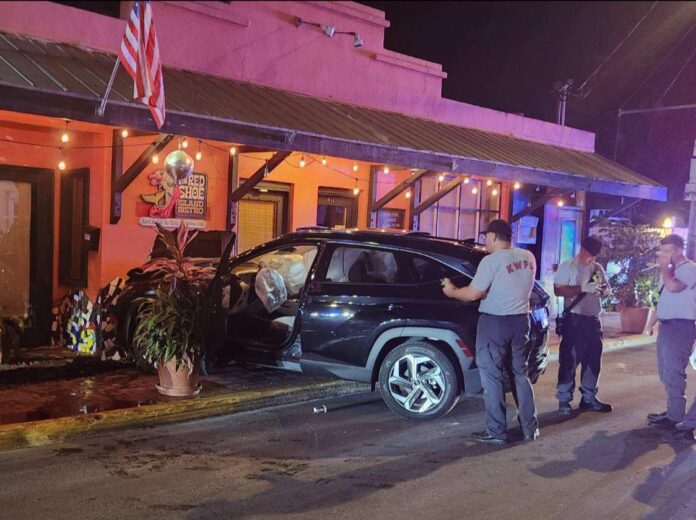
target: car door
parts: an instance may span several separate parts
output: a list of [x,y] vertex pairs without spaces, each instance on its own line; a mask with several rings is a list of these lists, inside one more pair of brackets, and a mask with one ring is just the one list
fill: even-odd
[[319,363],[345,364],[360,367],[365,366],[374,340],[381,332],[389,328],[403,326],[407,323],[414,302],[413,283],[409,269],[404,263],[399,251],[370,245],[338,243],[327,244],[313,278],[308,285],[301,308],[301,327],[302,365],[303,371]]

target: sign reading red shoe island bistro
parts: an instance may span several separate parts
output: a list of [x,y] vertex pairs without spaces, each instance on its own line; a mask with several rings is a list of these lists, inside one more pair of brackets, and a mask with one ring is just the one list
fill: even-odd
[[189,227],[193,229],[204,229],[206,225],[207,207],[207,195],[208,179],[206,174],[193,172],[185,179],[177,183],[175,179],[163,169],[159,169],[149,174],[148,178],[151,184],[157,188],[156,192],[149,194],[141,194],[141,200],[150,205],[147,211],[147,216],[140,214],[139,223],[144,226],[155,226],[156,222],[167,228],[176,228],[182,219],[186,221]]

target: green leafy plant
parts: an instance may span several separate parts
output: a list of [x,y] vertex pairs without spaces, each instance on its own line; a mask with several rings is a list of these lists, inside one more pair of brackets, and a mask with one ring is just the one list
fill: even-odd
[[613,298],[619,306],[630,307],[650,306],[654,303],[657,284],[657,269],[651,269],[658,247],[660,237],[659,233],[644,225],[638,225],[623,221],[613,221],[605,219],[598,219],[592,222],[597,227],[604,242],[600,260],[607,263],[611,262],[620,268],[618,272],[610,276],[609,281],[613,291]]
[[142,266],[143,272],[152,273],[158,277],[159,283],[154,295],[141,298],[133,341],[136,352],[150,363],[155,362],[165,364],[174,359],[178,370],[184,364],[191,373],[203,353],[204,341],[201,314],[208,284],[215,274],[215,267],[199,263],[195,260],[184,255],[185,248],[196,235],[189,236],[186,224],[182,222],[175,235],[158,225],[158,234],[171,257],[154,259]]

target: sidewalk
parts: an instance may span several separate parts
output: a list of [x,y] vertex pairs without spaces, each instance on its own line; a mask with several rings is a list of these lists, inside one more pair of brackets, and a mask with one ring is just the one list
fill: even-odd
[[[95,372],[94,360],[46,349],[42,358],[38,351],[23,365],[0,368],[0,450],[42,445],[103,431],[148,426],[234,413],[299,402],[342,396],[369,391],[369,385],[349,382],[329,377],[319,377],[248,365],[234,365],[211,376],[202,378],[203,390],[200,395],[189,399],[179,399],[160,395],[155,388],[158,376],[145,374],[134,368],[116,364],[109,367],[99,366]],[[606,351],[653,343],[654,338],[642,335],[625,335],[620,332],[618,313],[608,313],[603,318]],[[550,361],[558,360],[559,338],[552,333],[549,339]],[[38,378],[28,384],[29,371],[37,370]]]

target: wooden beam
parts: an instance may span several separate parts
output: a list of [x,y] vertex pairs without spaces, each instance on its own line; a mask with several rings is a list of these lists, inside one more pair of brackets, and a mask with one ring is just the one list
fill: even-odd
[[525,216],[529,215],[539,208],[543,206],[551,200],[561,194],[554,191],[553,192],[540,195],[538,199],[533,202],[530,206],[526,207],[522,210],[511,217],[511,223],[519,220]]
[[414,209],[414,213],[418,215],[435,203],[448,194],[462,183],[466,177],[464,176],[457,176],[438,191],[429,197],[421,203]]
[[247,180],[230,194],[230,199],[233,204],[240,200],[256,186],[265,176],[271,172],[285,160],[293,152],[289,151],[284,151],[280,152],[277,152]]
[[230,233],[235,227],[237,222],[238,208],[238,204],[232,200],[233,193],[237,188],[239,179],[238,177],[239,155],[229,156],[228,169],[228,188],[226,230]]
[[370,212],[376,212],[387,204],[408,188],[419,179],[425,176],[436,173],[432,170],[421,170],[416,172],[408,177],[380,199],[372,204],[370,208]]
[[123,139],[121,135],[121,131],[117,129],[113,131],[112,140],[111,176],[110,217],[110,224],[116,224],[120,221],[122,210],[122,192],[114,190],[116,182],[123,172]]
[[161,134],[156,142],[148,146],[127,170],[120,176],[116,180],[111,189],[122,193],[137,177],[151,161],[151,156],[163,149],[174,138],[174,134]]

